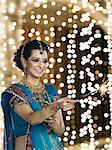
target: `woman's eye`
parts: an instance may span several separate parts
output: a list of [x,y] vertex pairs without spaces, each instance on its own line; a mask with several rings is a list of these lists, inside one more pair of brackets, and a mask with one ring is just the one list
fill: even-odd
[[44,63],[47,63],[49,61],[46,59],[45,58]]
[[31,61],[37,62],[40,60],[38,59],[34,59]]

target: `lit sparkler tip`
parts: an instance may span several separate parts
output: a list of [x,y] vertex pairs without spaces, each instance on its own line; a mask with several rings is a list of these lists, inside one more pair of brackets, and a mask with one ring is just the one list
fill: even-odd
[[106,81],[103,83],[102,83],[99,89],[99,92],[102,94],[100,95],[105,95],[105,94],[108,90],[108,86]]

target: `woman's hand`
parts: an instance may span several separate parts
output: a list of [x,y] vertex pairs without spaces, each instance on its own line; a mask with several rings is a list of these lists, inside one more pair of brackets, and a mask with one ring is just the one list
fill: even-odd
[[65,129],[65,127],[62,114],[61,109],[59,109],[56,114],[50,117],[46,120],[44,121],[47,122],[50,128],[50,130],[53,130],[55,134],[56,133],[59,137],[60,136],[64,133]]
[[69,109],[74,109],[76,103],[80,101],[78,100],[71,99],[67,97],[63,97],[63,98],[57,100],[57,102],[60,108],[64,111],[71,110]]

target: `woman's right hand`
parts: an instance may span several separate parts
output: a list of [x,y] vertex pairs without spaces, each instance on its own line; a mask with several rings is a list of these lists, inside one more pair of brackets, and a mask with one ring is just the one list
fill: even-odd
[[57,100],[57,102],[60,108],[64,111],[71,110],[69,109],[74,109],[75,108],[75,104],[80,101],[78,100],[71,99],[67,97],[63,97],[63,98]]

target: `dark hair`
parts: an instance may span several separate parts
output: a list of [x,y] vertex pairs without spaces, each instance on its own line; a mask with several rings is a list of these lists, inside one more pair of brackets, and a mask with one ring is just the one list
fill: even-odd
[[28,59],[31,55],[32,50],[36,49],[39,50],[45,50],[47,53],[49,51],[48,48],[47,44],[41,41],[35,40],[31,40],[33,41],[28,41],[27,43],[20,46],[18,50],[17,48],[17,51],[13,54],[15,54],[14,57],[13,61],[15,62],[17,67],[21,70],[23,71],[23,66],[21,62],[21,55],[23,55],[24,59],[27,60],[28,60]]

